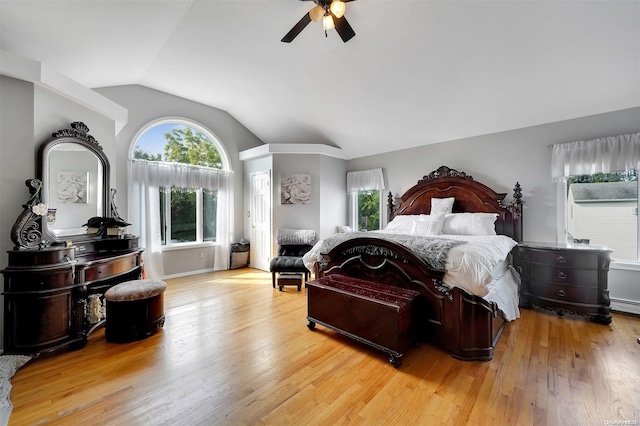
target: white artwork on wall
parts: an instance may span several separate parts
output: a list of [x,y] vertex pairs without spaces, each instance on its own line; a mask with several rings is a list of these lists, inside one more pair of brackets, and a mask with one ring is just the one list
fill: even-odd
[[311,174],[283,174],[281,177],[281,204],[310,204],[311,198]]
[[73,172],[63,171],[58,173],[57,180],[57,201],[61,203],[77,203],[86,204],[88,201],[88,172]]

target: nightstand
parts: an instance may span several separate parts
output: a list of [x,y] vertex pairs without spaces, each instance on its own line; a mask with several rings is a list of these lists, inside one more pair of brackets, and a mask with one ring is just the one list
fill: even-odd
[[611,323],[609,291],[607,283],[611,249],[605,246],[580,244],[522,242],[514,251],[514,266],[522,278],[520,293],[520,307],[530,309],[532,305],[555,311],[561,316],[566,313],[584,315],[588,316],[594,321],[605,325]]

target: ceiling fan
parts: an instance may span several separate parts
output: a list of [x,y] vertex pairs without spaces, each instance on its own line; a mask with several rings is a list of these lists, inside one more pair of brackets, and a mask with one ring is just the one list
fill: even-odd
[[354,0],[300,0],[303,1],[312,1],[317,5],[304,15],[296,25],[282,38],[282,42],[290,43],[311,21],[317,22],[322,21],[325,34],[327,37],[327,31],[331,29],[335,29],[343,41],[346,42],[355,36],[355,32],[344,17],[346,7],[345,3]]

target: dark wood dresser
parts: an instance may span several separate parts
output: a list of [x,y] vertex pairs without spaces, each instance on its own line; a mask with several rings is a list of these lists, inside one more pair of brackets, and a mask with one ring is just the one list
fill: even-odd
[[611,249],[605,246],[577,244],[521,242],[514,252],[514,266],[522,277],[520,293],[520,307],[529,308],[533,305],[555,311],[560,315],[569,314],[587,315],[594,321],[605,325],[611,322],[609,293],[608,288],[608,274]]
[[5,312],[4,353],[30,354],[55,350],[68,346],[75,350],[84,347],[91,332],[105,323],[100,308],[104,294],[110,287],[121,282],[140,278],[142,270],[141,256],[143,249],[138,246],[138,237],[107,238],[70,246],[58,245],[40,249],[12,250],[8,252],[9,265],[1,272],[4,276],[4,306]]

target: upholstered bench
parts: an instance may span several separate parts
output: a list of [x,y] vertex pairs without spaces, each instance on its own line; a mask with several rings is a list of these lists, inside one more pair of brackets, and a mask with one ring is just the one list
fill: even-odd
[[416,304],[420,296],[419,292],[335,274],[331,274],[307,283],[308,307],[308,328],[314,330],[317,323],[388,353],[390,357],[389,362],[395,367],[400,367],[405,350],[411,342],[417,344],[418,340],[416,315],[418,310]]
[[164,313],[164,292],[167,286],[165,282],[158,280],[147,279],[130,281],[113,286],[105,293],[106,309],[106,319],[105,334],[107,341],[118,342],[125,342],[143,339],[151,335],[164,325],[165,318]]

